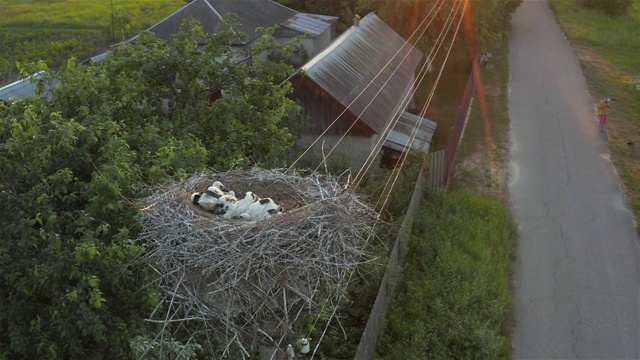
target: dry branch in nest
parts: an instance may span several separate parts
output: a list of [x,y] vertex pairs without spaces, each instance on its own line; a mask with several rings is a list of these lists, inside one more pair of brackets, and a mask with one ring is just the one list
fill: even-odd
[[[196,175],[181,183],[157,189],[156,194],[143,200],[142,232],[139,239],[150,246],[145,259],[158,272],[165,295],[164,304],[170,311],[166,314],[153,314],[150,320],[165,323],[197,320],[204,324],[204,331],[229,347],[236,347],[246,354],[246,349],[260,345],[281,347],[293,339],[293,325],[300,315],[319,315],[323,305],[332,303],[339,298],[346,281],[346,274],[358,264],[371,259],[365,250],[370,236],[374,236],[373,227],[376,213],[354,193],[345,189],[336,178],[315,173],[302,177],[275,170],[255,169],[250,170]],[[190,202],[190,193],[204,189],[218,179],[237,194],[251,191],[262,197],[270,197],[285,209],[284,213],[265,220],[249,221],[228,219],[206,212]]]

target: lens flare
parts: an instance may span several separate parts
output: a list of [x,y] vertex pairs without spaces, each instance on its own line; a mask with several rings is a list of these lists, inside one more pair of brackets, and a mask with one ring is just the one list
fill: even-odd
[[483,127],[487,153],[490,167],[490,173],[493,179],[495,176],[495,147],[492,134],[491,122],[489,115],[479,63],[477,56],[478,52],[474,34],[474,30],[473,13],[471,8],[472,4],[469,0],[465,0],[465,6],[464,12],[465,22],[465,31],[468,45],[472,54],[476,54],[473,64],[473,71],[478,102],[480,107],[480,112],[483,123]]

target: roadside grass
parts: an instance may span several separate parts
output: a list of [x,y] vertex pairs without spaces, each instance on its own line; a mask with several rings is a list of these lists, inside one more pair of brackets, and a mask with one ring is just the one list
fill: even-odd
[[508,37],[504,36],[503,40],[492,47],[489,51],[492,55],[487,67],[480,70],[476,92],[463,139],[460,145],[452,181],[452,189],[469,189],[481,194],[500,200],[506,203],[508,199],[509,155],[510,147],[509,131],[508,96],[509,69],[508,64]]
[[[185,5],[184,0],[135,0],[131,1],[113,0],[113,13],[123,15],[128,19],[126,28],[118,29],[115,38],[110,39],[111,19],[111,1],[66,0],[48,1],[14,1],[0,0],[0,75],[0,84],[14,80],[17,74],[16,62],[27,63],[42,60],[50,67],[62,66],[68,58],[73,57],[82,60],[105,50],[109,44],[121,41],[143,31]],[[3,74],[2,65],[10,69]]]
[[[508,88],[509,74],[508,61],[508,36],[491,48],[492,57],[488,67],[479,71],[478,87],[463,140],[460,146],[451,191],[432,193],[426,196],[421,212],[414,221],[412,238],[392,311],[388,316],[377,356],[378,359],[510,359],[509,329],[511,324],[512,298],[510,283],[512,257],[517,235],[517,227],[508,209],[509,139]],[[456,106],[451,114],[454,119]]]
[[[569,0],[550,0],[551,5],[562,28],[570,42],[580,62],[581,67],[587,81],[590,92],[596,101],[605,97],[611,97],[613,101],[608,127],[608,146],[612,155],[612,160],[621,177],[628,200],[636,219],[640,219],[640,146],[640,82],[640,0],[634,0],[633,6],[625,17],[610,18],[595,11],[588,10]],[[627,145],[627,139],[636,143],[632,146]]]
[[386,321],[381,343],[378,349],[378,359],[509,359],[509,315],[512,302],[509,281],[513,242],[517,234],[517,229],[507,208],[498,201],[479,196],[469,191],[448,193],[438,192],[427,195],[413,226],[412,237],[396,297]]

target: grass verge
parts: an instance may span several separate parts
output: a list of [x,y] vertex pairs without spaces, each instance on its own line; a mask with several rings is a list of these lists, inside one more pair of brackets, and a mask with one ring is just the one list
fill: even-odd
[[509,316],[512,300],[509,285],[509,275],[513,241],[517,233],[516,227],[508,210],[499,202],[467,192],[447,193],[440,192],[428,195],[413,225],[412,239],[399,288],[398,294],[388,319],[378,351],[380,359],[509,359]]
[[452,181],[452,189],[470,189],[480,194],[500,200],[506,203],[508,198],[509,155],[510,147],[509,133],[508,92],[509,73],[508,60],[508,37],[505,36],[501,42],[494,45],[490,51],[492,56],[487,67],[480,70],[479,76],[477,80],[477,88],[463,140],[460,145]]
[[[640,0],[635,0],[632,7],[626,16],[611,18],[595,11],[585,9],[575,1],[561,0],[550,0],[551,5],[562,28],[579,60],[583,72],[587,80],[589,91],[596,100],[610,96],[613,100],[608,128],[608,146],[611,152],[613,161],[621,177],[628,200],[636,219],[640,219],[640,145],[640,91]],[[627,145],[627,140],[632,140],[635,144],[631,146]]]
[[510,286],[511,253],[518,232],[506,204],[508,197],[509,149],[508,83],[509,79],[508,56],[508,37],[490,49],[492,56],[489,65],[479,73],[477,92],[459,153],[453,180],[453,192],[437,194],[425,200],[421,214],[417,216],[408,257],[393,311],[388,318],[379,352],[380,359],[416,358],[439,359],[510,359],[509,332],[512,298]]

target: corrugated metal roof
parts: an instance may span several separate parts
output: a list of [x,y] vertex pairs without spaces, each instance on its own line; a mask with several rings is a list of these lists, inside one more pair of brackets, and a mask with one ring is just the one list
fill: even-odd
[[405,152],[405,146],[409,143],[412,131],[418,125],[414,139],[410,147],[415,150],[427,152],[437,125],[436,123],[427,119],[405,111],[401,116],[396,125],[387,138],[384,145],[398,151]]
[[[398,122],[398,129],[391,132],[392,139],[388,141],[390,145],[401,144],[403,149],[412,127],[407,131],[410,125],[419,121],[408,113],[403,113],[409,101],[403,101],[412,88],[415,69],[423,57],[422,53],[409,44],[372,12],[360,20],[359,26],[352,26],[340,36],[326,49],[303,66],[309,77],[335,99],[363,121],[376,133],[383,134],[388,123],[399,114],[403,114]],[[418,144],[423,141],[430,142],[430,136],[424,134],[433,134],[427,130],[432,125],[428,122],[422,135],[416,140]]]
[[[21,100],[27,97],[31,97],[35,96],[36,92],[37,84],[31,82],[31,77],[39,78],[41,74],[38,73],[27,78],[13,82],[1,88],[0,89],[0,100],[8,101],[11,99],[17,100]],[[56,80],[51,84],[46,86],[44,94],[46,96],[52,88],[58,85],[60,81]]]
[[338,18],[336,17],[327,16],[305,13],[298,13],[281,23],[282,26],[304,33],[308,31],[312,37],[318,36],[331,26],[332,22]]

